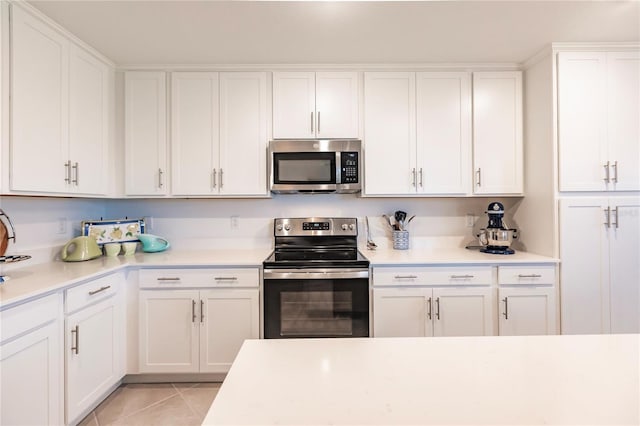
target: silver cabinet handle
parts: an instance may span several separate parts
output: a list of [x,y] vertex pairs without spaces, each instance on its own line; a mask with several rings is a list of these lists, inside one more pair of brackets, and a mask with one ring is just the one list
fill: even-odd
[[440,320],[440,297],[436,298],[436,319],[439,320]]
[[474,275],[450,275],[450,279],[467,279],[474,278]]
[[236,281],[239,279],[236,277],[214,277],[214,280],[217,281]]
[[394,279],[415,279],[418,277],[415,275],[398,275],[394,276]]
[[219,174],[220,179],[219,180],[219,186],[221,190],[223,187],[223,170],[221,167]]
[[320,129],[320,111],[318,111],[317,114],[317,130],[318,134],[319,134],[321,130]]
[[64,163],[65,171],[65,179],[64,179],[67,184],[71,183],[71,164],[70,160]]
[[604,181],[607,183],[611,182],[610,181],[610,163],[608,160],[607,163],[603,166],[605,170],[605,176]]
[[311,133],[315,132],[314,131],[314,114],[313,110],[310,114],[311,117],[310,120],[311,125],[310,128]]
[[502,314],[505,318],[506,321],[508,318],[508,299],[506,296],[505,298],[501,300],[503,301],[505,306],[505,310],[503,314]]
[[427,317],[430,321],[432,318],[432,299],[433,298],[429,297],[427,302],[428,308],[427,315]]
[[215,169],[213,169],[212,174],[212,188],[215,189],[217,185],[217,170]]
[[77,324],[71,331],[72,340],[72,344],[71,349],[72,353],[78,354],[79,352],[79,327]]
[[607,228],[611,228],[611,211],[610,207],[608,207],[604,210],[606,217],[606,222],[604,222],[604,226],[605,224]]
[[415,187],[416,187],[416,169],[414,168],[412,168],[412,186]]
[[75,179],[71,181],[73,182],[71,183],[75,183],[76,186],[78,186],[79,180],[79,164],[80,163],[76,162],[75,163],[72,167],[72,168],[75,172]]
[[617,229],[619,228],[619,208],[617,207],[616,206],[613,210],[613,211],[615,218],[615,222],[613,222],[614,227]]
[[616,183],[618,182],[618,162],[616,161],[613,162],[612,168],[614,169],[614,173],[612,178],[611,180]]
[[158,188],[162,189],[164,184],[163,181],[163,172],[161,168],[159,168],[158,171]]
[[202,300],[200,300],[200,323],[203,323],[204,319],[204,301]]
[[179,277],[160,277],[156,279],[158,280],[156,281],[164,281],[162,282],[171,281],[179,281],[182,279]]
[[96,290],[90,291],[87,293],[91,296],[97,294],[106,290],[110,288],[111,288],[110,284],[109,286],[104,286]]
[[477,183],[476,183],[479,188],[481,185],[481,168],[478,168],[476,172],[477,179]]
[[423,170],[422,166],[419,170],[419,186],[422,187],[423,187]]
[[543,275],[537,274],[518,274],[518,278],[541,278],[542,276]]
[[192,300],[192,323],[195,323],[196,317],[195,309],[196,303],[196,301],[194,300]]

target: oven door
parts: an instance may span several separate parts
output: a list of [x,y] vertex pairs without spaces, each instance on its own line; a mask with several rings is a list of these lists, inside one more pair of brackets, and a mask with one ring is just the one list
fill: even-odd
[[273,152],[271,168],[272,174],[272,180],[271,191],[276,192],[284,193],[291,192],[335,192],[337,179],[337,165],[335,152]]
[[329,269],[327,270],[265,270],[264,279],[264,338],[369,337],[369,293],[368,270],[351,270]]

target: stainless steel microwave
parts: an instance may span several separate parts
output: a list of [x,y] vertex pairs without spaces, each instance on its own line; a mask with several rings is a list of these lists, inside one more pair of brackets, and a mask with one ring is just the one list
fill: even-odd
[[353,139],[342,139],[340,140],[274,140],[269,142],[270,190],[275,193],[356,193],[361,191],[361,141]]

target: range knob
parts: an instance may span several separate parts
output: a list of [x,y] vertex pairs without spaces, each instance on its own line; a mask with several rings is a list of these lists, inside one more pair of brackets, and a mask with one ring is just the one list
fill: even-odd
[[342,230],[345,231],[348,229],[348,225],[346,224],[342,224],[341,227]]
[[286,231],[290,231],[291,230],[291,226],[289,224],[285,224],[284,226],[284,230]]
[[353,231],[354,229],[355,231],[355,224],[349,224],[349,230]]
[[277,225],[276,229],[278,230],[276,231],[282,231],[283,228],[281,224]]

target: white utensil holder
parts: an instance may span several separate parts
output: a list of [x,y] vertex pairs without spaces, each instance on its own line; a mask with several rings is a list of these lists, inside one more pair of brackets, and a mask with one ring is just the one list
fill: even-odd
[[409,231],[392,231],[393,243],[393,248],[397,250],[405,250],[409,249]]

